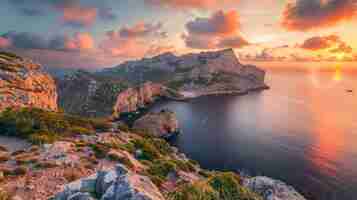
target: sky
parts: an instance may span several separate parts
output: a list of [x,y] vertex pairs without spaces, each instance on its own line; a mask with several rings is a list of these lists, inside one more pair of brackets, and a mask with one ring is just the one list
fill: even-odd
[[240,59],[246,62],[309,62],[313,61],[324,62],[357,62],[357,0],[1,0],[0,37],[0,51],[10,51],[28,57],[49,67],[94,69],[114,66],[124,61],[154,56],[169,51],[178,55],[193,52],[210,51],[229,48],[233,48]]

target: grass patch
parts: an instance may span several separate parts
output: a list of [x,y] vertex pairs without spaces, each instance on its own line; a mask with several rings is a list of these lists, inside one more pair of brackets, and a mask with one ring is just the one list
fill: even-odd
[[7,109],[0,114],[0,126],[2,129],[1,134],[12,136],[16,136],[28,139],[32,142],[38,144],[47,143],[51,143],[64,137],[82,134],[88,135],[93,134],[99,129],[102,130],[106,130],[110,125],[107,121],[103,120],[82,118],[83,117],[74,116],[59,112],[52,112],[34,108],[22,108],[17,110]]

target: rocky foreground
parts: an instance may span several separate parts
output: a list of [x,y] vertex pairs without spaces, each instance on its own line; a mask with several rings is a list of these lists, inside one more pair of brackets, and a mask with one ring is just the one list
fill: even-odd
[[162,200],[211,199],[218,200],[222,199],[273,200],[304,200],[304,198],[291,187],[272,179],[263,177],[245,178],[233,173],[226,173],[204,170],[195,162],[189,159],[175,148],[170,146],[164,141],[160,139],[144,137],[137,134],[120,130],[113,132],[105,132],[92,135],[80,135],[47,145],[39,146],[35,145],[22,151],[9,152],[2,148],[1,153],[0,173],[1,187],[0,197],[8,196],[18,200],[52,199],[61,200],[90,199],[114,200],[121,199],[142,200]]

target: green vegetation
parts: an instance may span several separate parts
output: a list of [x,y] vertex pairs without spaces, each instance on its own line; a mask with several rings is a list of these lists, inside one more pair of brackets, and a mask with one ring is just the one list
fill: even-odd
[[161,139],[155,138],[144,138],[140,139],[137,139],[133,141],[134,147],[142,152],[138,159],[143,160],[147,160],[152,161],[156,159],[158,159],[162,156],[170,155],[168,154],[172,153],[172,151],[170,145],[165,141]]
[[219,200],[219,196],[218,192],[204,182],[196,182],[198,183],[190,184],[185,184],[180,187],[175,191],[169,194],[168,197],[169,200]]
[[1,134],[21,137],[27,139],[36,144],[48,143],[52,143],[55,141],[65,137],[81,134],[94,134],[96,130],[104,130],[110,127],[108,123],[104,120],[92,119],[88,119],[61,113],[51,112],[33,108],[21,108],[23,109],[16,110],[8,109],[0,114],[0,126],[2,129]]
[[183,200],[187,199],[194,200],[204,200],[208,199],[213,200],[261,200],[261,197],[254,193],[249,190],[241,185],[240,177],[233,173],[216,173],[205,181],[201,181],[193,184],[186,184],[182,186],[178,189],[168,195],[170,200]]
[[0,190],[0,200],[10,200],[11,198],[10,194],[5,191],[1,189]]
[[6,60],[18,59],[22,59],[22,58],[13,53],[9,52],[0,52],[0,58],[2,58]]

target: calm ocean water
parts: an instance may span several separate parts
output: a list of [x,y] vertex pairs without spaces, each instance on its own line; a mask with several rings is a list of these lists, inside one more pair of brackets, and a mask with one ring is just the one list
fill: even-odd
[[254,93],[244,96],[219,96],[203,97],[186,102],[165,102],[155,105],[152,109],[157,111],[163,108],[168,108],[176,112],[183,132],[174,142],[181,150],[192,158],[198,160],[203,167],[211,169],[245,170],[252,175],[266,175],[289,183],[311,200],[357,200],[357,75],[338,69],[331,72],[307,71],[302,72],[282,71],[272,70],[268,72],[267,83],[271,86],[270,90]]

